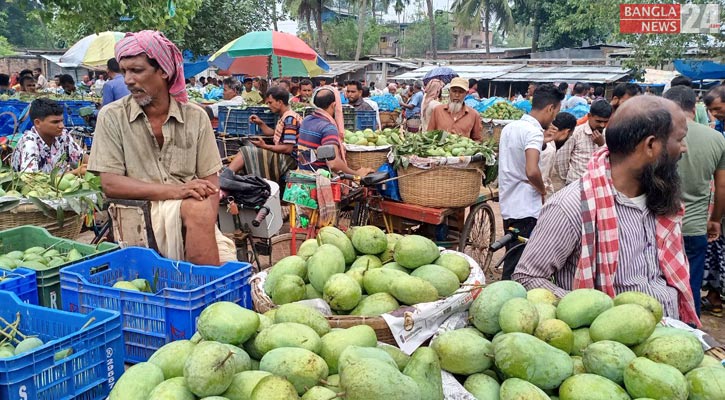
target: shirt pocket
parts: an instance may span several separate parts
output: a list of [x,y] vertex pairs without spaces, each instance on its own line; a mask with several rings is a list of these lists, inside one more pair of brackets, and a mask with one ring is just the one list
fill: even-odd
[[185,182],[193,179],[196,172],[196,146],[195,140],[188,135],[182,134],[171,139],[170,147],[171,157],[168,167],[171,175]]

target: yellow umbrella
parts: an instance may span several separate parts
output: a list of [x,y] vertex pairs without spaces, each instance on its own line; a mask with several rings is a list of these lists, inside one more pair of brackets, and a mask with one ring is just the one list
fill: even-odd
[[125,33],[119,32],[106,31],[101,33],[93,34],[85,37],[76,43],[60,58],[59,62],[75,65],[75,66],[84,65],[95,67],[106,65],[107,61],[115,56],[114,50],[115,44],[125,36]]

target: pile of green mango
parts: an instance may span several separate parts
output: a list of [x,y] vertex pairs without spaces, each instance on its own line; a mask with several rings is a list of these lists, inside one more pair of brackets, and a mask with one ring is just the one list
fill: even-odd
[[439,357],[431,347],[421,347],[409,356],[396,347],[379,343],[374,330],[365,324],[344,329],[332,329],[327,319],[318,310],[299,304],[286,304],[260,315],[230,302],[218,302],[207,307],[199,316],[196,334],[189,340],[181,340],[169,343],[157,350],[147,362],[134,365],[123,373],[111,391],[109,400],[143,399],[148,400],[300,400],[330,400],[337,399],[360,400],[382,399],[399,400],[443,400],[442,378]]
[[686,400],[725,399],[725,370],[719,361],[705,354],[697,337],[689,331],[661,326],[663,306],[651,296],[638,292],[621,293],[613,299],[598,290],[581,289],[570,292],[560,299],[548,290],[541,288],[528,291],[515,281],[499,281],[486,286],[469,308],[471,327],[445,332],[432,339],[431,346],[439,355],[443,369],[457,375],[466,389],[478,399],[587,400],[674,399]]
[[39,172],[35,173],[21,172],[16,172],[9,169],[2,169],[0,172],[0,197],[5,197],[51,199],[58,199],[72,195],[100,193],[100,181],[98,177],[90,173],[82,177],[77,176],[69,173],[64,174],[59,171],[55,171],[50,174]]
[[411,305],[439,300],[455,293],[469,276],[470,264],[463,256],[453,253],[442,254],[434,242],[422,236],[410,235],[386,234],[376,226],[352,227],[346,234],[334,227],[323,227],[315,239],[304,241],[296,255],[283,258],[271,268],[264,283],[264,289],[274,303],[280,305],[307,299],[324,299],[336,315],[377,316],[398,309],[401,304]]
[[344,143],[353,145],[366,146],[379,146],[398,145],[403,143],[403,139],[398,129],[386,128],[380,131],[374,131],[371,129],[359,130],[355,131],[345,130]]
[[482,117],[487,119],[510,120],[516,120],[520,119],[524,115],[524,111],[504,101],[502,101],[493,105],[484,111],[481,115]]
[[6,254],[0,255],[0,269],[11,270],[20,267],[40,271],[58,267],[64,264],[82,259],[84,257],[75,247],[66,253],[62,253],[52,246],[48,248],[39,246],[35,246],[22,251],[12,251]]

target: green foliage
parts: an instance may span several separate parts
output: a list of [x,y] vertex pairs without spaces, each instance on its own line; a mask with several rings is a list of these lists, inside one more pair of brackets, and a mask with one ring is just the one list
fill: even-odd
[[[409,25],[405,32],[404,45],[404,56],[424,56],[427,51],[431,50],[431,39],[430,26],[428,20],[422,20]],[[437,50],[446,50],[450,48],[453,42],[453,28],[448,19],[447,14],[438,14],[436,17],[436,28]]]
[[544,48],[551,48],[578,47],[585,39],[594,44],[607,41],[618,27],[619,21],[619,6],[620,0],[600,0],[593,2],[589,0],[566,0],[564,1],[543,1],[542,6],[542,11],[546,18],[540,29],[542,34],[540,46]]
[[190,22],[196,14],[202,4],[202,0],[175,0],[176,12],[174,16],[170,16],[166,1],[160,1],[150,2],[146,0],[46,0],[41,14],[46,23],[52,24],[54,29],[70,44],[76,40],[92,33],[111,30],[120,31],[136,31],[146,29],[155,29],[164,32],[167,37],[174,41],[182,40]]
[[[352,19],[345,19],[335,22],[329,22],[324,24],[324,29],[326,33],[333,40],[329,40],[328,46],[328,50],[337,54],[342,59],[353,59],[355,54],[357,44],[358,32],[358,24],[356,20]],[[382,33],[387,32],[391,28],[382,26],[371,20],[366,24],[361,55],[370,54],[378,51],[377,47]]]
[[13,54],[14,52],[11,45],[8,41],[4,36],[0,36],[0,56],[5,56]]
[[11,45],[20,48],[43,48],[52,47],[53,43],[53,37],[49,31],[41,21],[38,13],[40,5],[39,3],[31,0],[0,0],[0,36],[4,36]]
[[508,0],[455,0],[451,8],[454,12],[457,20],[462,26],[467,27],[480,26],[484,15],[489,15],[490,21],[496,23],[499,31],[508,32],[514,27],[514,22]]
[[198,55],[212,54],[230,41],[252,31],[269,29],[270,16],[269,11],[260,6],[260,0],[203,0],[200,9],[190,21],[188,29],[184,32],[183,39],[176,43]]

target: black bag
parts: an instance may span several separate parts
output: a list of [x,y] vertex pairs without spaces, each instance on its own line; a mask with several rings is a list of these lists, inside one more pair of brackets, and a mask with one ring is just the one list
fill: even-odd
[[268,183],[260,177],[252,175],[238,175],[228,169],[224,169],[219,177],[220,187],[226,192],[228,196],[233,197],[235,202],[246,208],[253,208],[263,206],[271,195],[271,189]]

